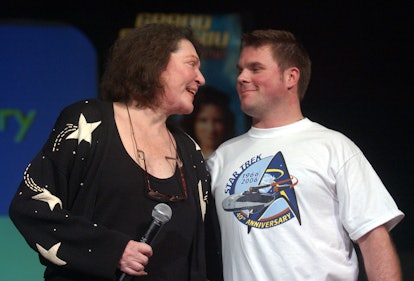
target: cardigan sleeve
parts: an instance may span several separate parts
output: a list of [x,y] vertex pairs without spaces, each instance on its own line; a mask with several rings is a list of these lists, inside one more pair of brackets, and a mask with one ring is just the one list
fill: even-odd
[[26,168],[21,182],[9,208],[9,216],[31,248],[38,252],[42,263],[57,270],[74,270],[86,275],[92,275],[112,279],[115,273],[120,258],[127,243],[131,238],[121,233],[96,224],[90,218],[90,209],[94,196],[92,185],[94,174],[98,171],[99,160],[105,148],[105,136],[107,123],[104,114],[104,103],[97,100],[90,100],[76,103],[64,109],[58,118],[51,133],[43,147]]

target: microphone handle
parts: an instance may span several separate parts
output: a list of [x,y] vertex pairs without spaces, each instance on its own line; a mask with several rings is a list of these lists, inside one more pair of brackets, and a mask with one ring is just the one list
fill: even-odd
[[155,238],[159,232],[162,225],[160,222],[154,219],[150,225],[148,229],[145,234],[141,237],[139,241],[142,242],[147,243],[149,246]]
[[118,281],[127,281],[132,280],[133,276],[131,275],[125,274],[127,273],[123,272],[122,273],[121,277],[119,277]]
[[120,281],[128,281],[132,280],[133,276],[127,274],[123,272],[119,279],[117,280]]

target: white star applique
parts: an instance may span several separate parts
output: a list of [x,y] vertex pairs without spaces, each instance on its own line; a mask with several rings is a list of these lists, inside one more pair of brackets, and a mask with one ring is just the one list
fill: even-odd
[[51,247],[49,250],[47,250],[40,245],[36,243],[36,246],[40,254],[45,258],[51,262],[59,266],[66,265],[67,263],[67,262],[57,257],[57,251],[58,251],[61,244],[61,242],[59,242]]
[[91,136],[93,131],[100,125],[101,121],[89,123],[87,121],[83,114],[81,112],[78,123],[78,127],[76,130],[66,137],[66,139],[78,139],[78,144],[83,140],[91,144],[91,140],[92,138]]
[[61,200],[57,197],[51,194],[47,189],[43,189],[42,192],[32,197],[32,199],[43,201],[49,204],[50,209],[52,212],[57,203],[62,209],[62,204]]

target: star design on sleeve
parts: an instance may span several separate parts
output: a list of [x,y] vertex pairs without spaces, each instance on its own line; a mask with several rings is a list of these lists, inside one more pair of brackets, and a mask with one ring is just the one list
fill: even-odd
[[61,245],[61,242],[54,244],[49,250],[47,250],[40,245],[36,243],[36,246],[40,254],[45,258],[51,262],[59,266],[65,265],[68,263],[67,262],[57,257],[57,253]]
[[66,137],[66,139],[76,139],[78,140],[78,144],[83,140],[91,144],[92,134],[93,131],[100,125],[101,121],[96,122],[88,123],[84,115],[81,112],[78,123],[78,127],[76,130]]
[[62,204],[61,200],[57,197],[51,194],[47,189],[43,189],[42,192],[32,197],[33,199],[43,201],[49,204],[50,209],[52,212],[54,208],[58,203],[61,208],[62,208]]

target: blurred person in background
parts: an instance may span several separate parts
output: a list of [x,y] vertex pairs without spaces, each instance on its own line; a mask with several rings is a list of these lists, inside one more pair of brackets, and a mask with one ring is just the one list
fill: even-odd
[[212,86],[204,86],[199,89],[194,100],[194,109],[192,113],[188,115],[183,115],[180,120],[180,124],[184,131],[188,133],[200,146],[205,158],[208,158],[215,149],[223,142],[235,136],[235,120],[234,115],[230,108],[230,99],[227,94]]

